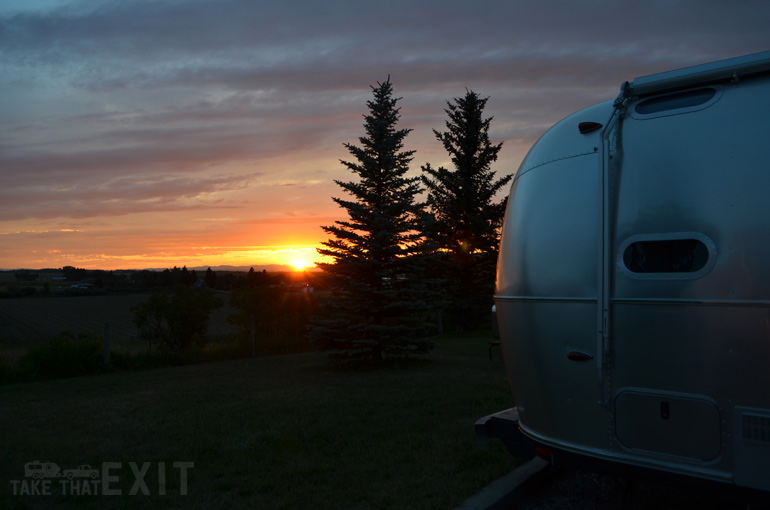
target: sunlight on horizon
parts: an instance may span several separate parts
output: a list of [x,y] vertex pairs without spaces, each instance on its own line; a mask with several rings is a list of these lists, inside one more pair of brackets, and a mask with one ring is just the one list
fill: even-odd
[[164,253],[132,255],[113,255],[102,253],[76,253],[69,250],[49,250],[45,253],[34,253],[35,257],[30,259],[16,267],[2,267],[3,270],[56,268],[71,266],[92,270],[127,270],[158,269],[175,267],[207,267],[230,266],[246,268],[250,267],[278,265],[290,267],[293,271],[302,271],[315,269],[315,263],[324,261],[325,257],[321,256],[314,245],[302,244],[289,245],[259,246],[219,251],[212,247],[200,248],[178,249],[173,253]]
[[258,249],[247,250],[240,252],[229,252],[221,256],[221,260],[230,260],[226,264],[237,265],[247,265],[251,264],[260,265],[276,264],[290,266],[297,271],[302,271],[308,269],[315,268],[315,263],[325,260],[317,251],[316,246],[306,245],[290,245],[288,246],[279,246],[261,247]]
[[321,257],[317,252],[315,248],[293,248],[280,252],[280,255],[287,264],[293,266],[296,271],[302,271],[306,269],[315,267],[315,263],[320,261]]

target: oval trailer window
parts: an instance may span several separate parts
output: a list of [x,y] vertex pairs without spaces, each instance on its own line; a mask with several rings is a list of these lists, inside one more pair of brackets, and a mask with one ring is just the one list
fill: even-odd
[[623,261],[627,269],[634,273],[692,273],[700,271],[706,266],[709,256],[709,250],[703,242],[697,239],[670,239],[666,240],[642,240],[629,244],[623,254]]
[[700,88],[702,89],[689,90],[666,95],[649,98],[638,103],[635,108],[636,113],[646,115],[658,113],[673,110],[696,107],[705,104],[715,97],[717,91],[713,88]]

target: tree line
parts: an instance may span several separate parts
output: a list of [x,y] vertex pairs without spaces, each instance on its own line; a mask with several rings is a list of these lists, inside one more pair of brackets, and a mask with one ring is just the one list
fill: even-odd
[[[208,326],[210,314],[224,304],[223,295],[229,297],[229,305],[233,311],[227,318],[228,322],[238,327],[240,331],[238,338],[230,339],[228,357],[245,357],[250,355],[281,354],[310,350],[310,346],[305,335],[309,318],[316,310],[317,299],[309,293],[298,293],[292,285],[292,277],[278,273],[256,272],[252,268],[246,275],[239,278],[240,284],[228,293],[216,293],[207,285],[191,286],[182,284],[155,292],[145,301],[131,308],[134,322],[148,343],[148,351],[156,351],[172,360],[192,360],[200,357],[208,342]],[[322,282],[310,275],[303,275],[316,284]],[[248,342],[249,338],[255,339],[253,345]]]
[[[91,292],[80,292],[79,295],[103,294],[109,292],[141,292],[172,288],[178,285],[191,286],[204,286],[211,289],[226,291],[248,287],[256,282],[280,285],[292,281],[291,273],[285,272],[268,273],[264,270],[256,271],[252,268],[246,273],[234,271],[215,271],[209,267],[204,271],[188,270],[187,266],[168,268],[161,270],[106,270],[78,268],[70,265],[59,268],[13,271],[14,282],[7,281],[5,286],[15,291],[0,293],[0,298],[9,298],[51,294],[64,296],[77,294],[73,292],[66,292],[73,283],[89,284]],[[52,290],[50,286],[62,288],[65,292]]]
[[495,201],[495,197],[510,182],[512,174],[497,178],[490,165],[497,159],[502,143],[492,144],[489,137],[491,117],[485,118],[483,113],[488,99],[470,90],[462,97],[447,101],[445,131],[432,130],[449,155],[453,168],[423,165],[419,176],[407,175],[416,151],[405,149],[405,139],[412,130],[398,127],[400,112],[389,76],[385,82],[372,86],[373,99],[367,102],[368,113],[364,115],[364,136],[359,137],[359,144],[344,143],[352,158],[341,162],[355,177],[349,181],[335,181],[346,195],[332,198],[347,214],[347,218],[321,228],[331,237],[317,250],[334,261],[317,265],[332,279],[333,295],[326,316],[312,320],[311,337],[324,348],[333,349],[340,359],[367,358],[378,364],[386,354],[422,354],[431,350],[430,334],[436,312],[443,311],[451,317],[457,330],[467,330],[477,325],[491,310],[499,238],[506,200]]

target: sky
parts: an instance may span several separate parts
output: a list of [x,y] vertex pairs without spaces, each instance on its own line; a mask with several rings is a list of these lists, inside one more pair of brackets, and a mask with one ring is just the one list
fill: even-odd
[[416,151],[409,174],[419,175],[421,165],[452,166],[433,130],[445,130],[447,101],[463,96],[467,89],[489,98],[484,114],[491,118],[490,139],[504,145],[493,168],[500,176],[515,172],[529,148],[548,127],[574,111],[617,96],[622,83],[644,75],[770,49],[770,2],[763,0],[502,0],[393,0],[384,3],[367,0],[1,0],[0,5],[0,269],[55,268],[67,265],[92,269],[115,269],[282,264],[308,265],[319,259],[315,250],[328,236],[320,228],[347,216],[330,198],[345,196],[335,181],[356,178],[339,160],[351,158],[343,143],[359,143],[372,86],[391,78],[401,115],[399,127],[411,129],[404,148]]

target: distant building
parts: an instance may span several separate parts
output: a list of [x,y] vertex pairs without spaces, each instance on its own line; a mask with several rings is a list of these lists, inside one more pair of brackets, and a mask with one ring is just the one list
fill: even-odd
[[290,283],[284,287],[284,292],[292,294],[312,294],[315,289],[306,282],[301,283]]

